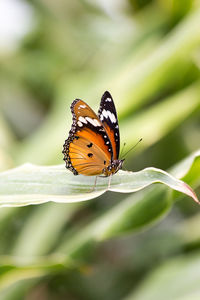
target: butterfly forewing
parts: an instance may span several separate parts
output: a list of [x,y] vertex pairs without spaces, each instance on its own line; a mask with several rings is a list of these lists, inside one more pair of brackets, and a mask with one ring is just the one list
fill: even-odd
[[98,112],[98,116],[102,123],[107,133],[112,145],[113,153],[113,160],[117,160],[119,156],[120,146],[120,137],[118,121],[117,114],[114,103],[112,97],[109,92],[106,91],[103,95],[101,100],[100,107]]
[[73,122],[72,127],[70,131],[68,139],[65,141],[63,153],[64,153],[64,159],[66,162],[66,167],[70,169],[74,174],[93,175],[98,175],[102,174],[102,170],[109,165],[113,157],[112,146],[106,131],[101,122],[97,116],[91,108],[82,100],[77,99],[71,104],[71,109],[73,117]]

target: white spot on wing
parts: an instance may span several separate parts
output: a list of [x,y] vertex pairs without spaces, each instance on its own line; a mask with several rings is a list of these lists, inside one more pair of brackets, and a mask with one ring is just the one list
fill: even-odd
[[112,123],[116,123],[116,119],[114,114],[112,113],[110,113],[110,118]]
[[116,123],[116,119],[114,114],[107,110],[106,112],[105,108],[102,112],[102,114],[105,118],[109,118],[110,119],[112,123]]
[[87,122],[85,118],[81,116],[79,118],[80,123],[81,122],[87,124]]
[[79,120],[77,123],[79,127],[82,127],[83,125]]
[[81,105],[78,107],[82,108],[86,108],[86,105]]
[[96,127],[101,126],[100,122],[96,119],[93,119],[89,117],[85,117],[86,120],[92,125]]
[[106,119],[108,116],[108,111],[106,111],[105,108],[102,112],[102,114]]
[[107,102],[111,102],[112,101],[111,98],[108,98],[104,101]]
[[96,126],[101,126],[100,122],[96,119],[92,120],[96,123]]

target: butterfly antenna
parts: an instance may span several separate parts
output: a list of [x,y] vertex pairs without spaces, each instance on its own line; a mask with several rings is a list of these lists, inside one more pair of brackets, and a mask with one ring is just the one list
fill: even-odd
[[133,147],[126,152],[123,158],[124,159],[126,155],[136,147],[142,140],[142,137]]
[[126,143],[124,142],[120,156],[122,157],[123,152],[124,150],[124,146],[125,148]]

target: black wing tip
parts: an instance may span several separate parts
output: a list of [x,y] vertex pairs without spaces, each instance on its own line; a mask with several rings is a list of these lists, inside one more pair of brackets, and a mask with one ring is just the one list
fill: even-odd
[[109,93],[111,92],[105,91],[102,97],[103,98],[112,98],[111,94]]

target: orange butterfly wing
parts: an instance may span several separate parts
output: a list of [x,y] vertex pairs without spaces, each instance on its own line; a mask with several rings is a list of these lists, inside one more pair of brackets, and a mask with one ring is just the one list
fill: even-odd
[[101,122],[97,116],[91,108],[83,101],[77,98],[71,105],[71,109],[73,117],[73,122],[71,130],[70,130],[68,139],[65,142],[63,150],[64,155],[64,159],[66,162],[66,167],[72,171],[76,175],[80,174],[89,176],[92,175],[99,175],[103,173],[104,168],[108,166],[112,160],[113,156],[113,152],[111,143],[106,131]]

